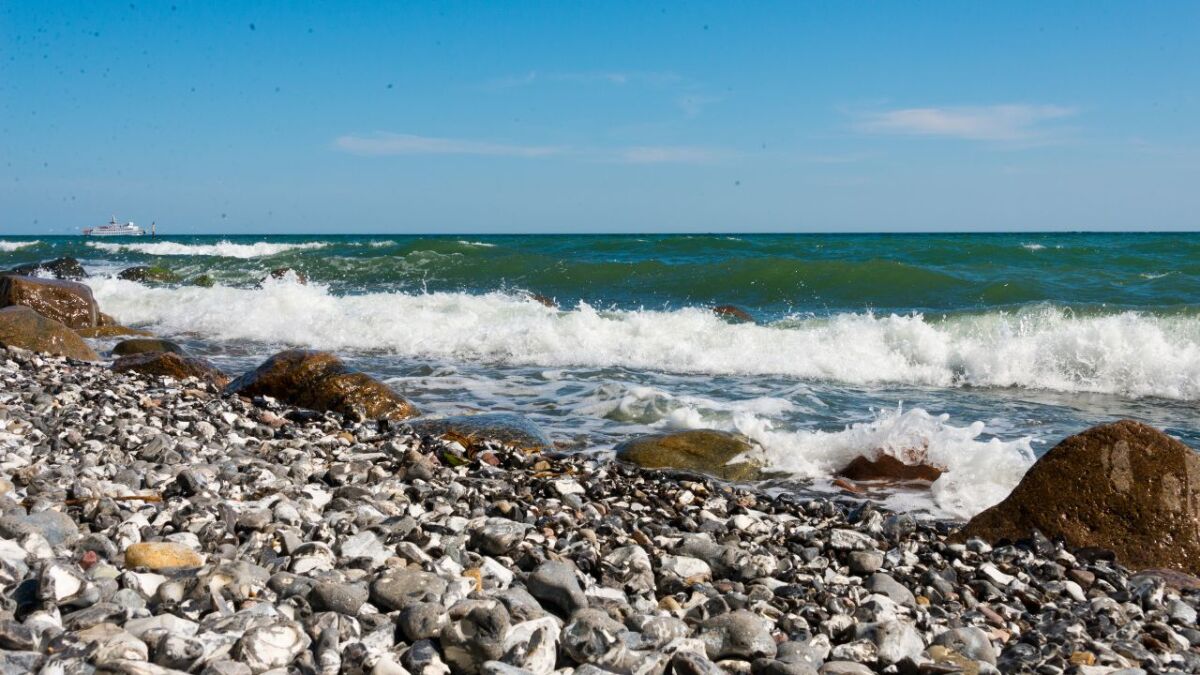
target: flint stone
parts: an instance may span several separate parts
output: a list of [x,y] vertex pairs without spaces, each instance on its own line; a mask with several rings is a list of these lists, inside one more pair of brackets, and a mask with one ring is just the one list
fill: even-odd
[[526,587],[532,596],[558,610],[564,616],[570,616],[577,610],[588,606],[587,599],[576,576],[574,566],[569,563],[560,561],[547,561],[538,566],[526,581]]
[[418,602],[432,602],[440,605],[449,585],[441,577],[427,572],[402,569],[393,569],[386,572],[372,583],[370,589],[370,598],[373,603],[390,611],[402,610],[411,604]]
[[710,618],[703,623],[699,637],[705,644],[706,652],[710,659],[716,660],[733,657],[742,659],[771,658],[776,656],[777,646],[763,618],[752,612],[744,610],[739,610]]

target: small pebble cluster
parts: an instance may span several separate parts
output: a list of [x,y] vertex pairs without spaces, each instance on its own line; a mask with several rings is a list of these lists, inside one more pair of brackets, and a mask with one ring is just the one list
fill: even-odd
[[0,352],[0,672],[247,675],[267,672],[371,675],[677,673],[809,674],[1002,672],[1075,673],[1200,672],[1200,632],[1195,628],[1200,592],[1168,574],[1130,573],[1101,552],[1070,551],[1043,538],[994,548],[981,541],[947,543],[954,526],[886,512],[871,503],[746,489],[689,474],[642,470],[599,457],[527,455],[494,443],[469,455],[457,443],[415,436],[407,425],[357,421],[280,405],[269,399],[224,398],[208,384],[136,375],[13,349]]

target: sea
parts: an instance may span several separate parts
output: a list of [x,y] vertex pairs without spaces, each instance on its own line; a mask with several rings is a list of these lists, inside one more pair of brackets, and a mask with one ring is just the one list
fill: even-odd
[[[739,432],[761,444],[774,473],[769,489],[836,493],[832,477],[856,456],[883,453],[919,457],[945,470],[930,489],[886,489],[872,495],[889,507],[942,518],[966,518],[1003,498],[1038,457],[1067,435],[1116,418],[1141,419],[1200,449],[1200,234],[1012,234],[1005,234],[402,236],[194,236],[92,240],[79,237],[0,237],[0,268],[67,255],[82,261],[101,309],[128,325],[147,328],[236,375],[286,347],[326,348],[393,385],[431,416],[515,411],[532,419],[568,452],[609,453],[621,440],[648,433],[704,427]],[[145,285],[115,278],[118,271],[134,265],[164,265],[186,281],[207,274],[215,285]],[[721,305],[735,305],[754,319],[741,322],[711,311]],[[276,279],[267,273],[282,267],[303,273]]]

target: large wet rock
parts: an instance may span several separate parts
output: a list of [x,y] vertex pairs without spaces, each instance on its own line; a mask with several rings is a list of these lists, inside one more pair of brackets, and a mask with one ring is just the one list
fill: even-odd
[[98,356],[79,335],[60,322],[44,317],[29,307],[21,306],[11,306],[0,310],[0,345],[17,347],[34,351],[49,353],[87,361],[99,360]]
[[622,443],[615,450],[618,459],[647,468],[676,468],[701,472],[729,480],[750,480],[762,477],[763,460],[760,449],[746,438],[726,432],[715,430],[691,430],[679,432],[641,436]]
[[333,411],[366,419],[405,419],[417,415],[415,407],[387,385],[366,374],[351,369],[335,355],[327,352],[295,349],[281,352],[271,357],[256,369],[237,378],[226,387],[226,393],[250,397],[269,396],[288,404],[323,411]]
[[80,280],[88,277],[88,275],[78,260],[72,257],[62,257],[53,260],[27,264],[16,267],[11,270],[12,274],[24,276],[49,277],[62,280]]
[[1135,568],[1160,567],[1200,574],[1200,456],[1186,445],[1149,426],[1128,420],[1095,427],[1064,440],[1037,461],[1007,499],[974,517],[955,537],[961,541],[976,536],[990,541],[1026,538],[1035,528],[1051,538],[1060,537],[1075,547],[1094,547],[1111,550],[1124,565]]
[[508,446],[517,448],[527,453],[544,452],[552,447],[552,442],[540,428],[523,416],[503,413],[493,413],[476,415],[456,416],[439,419],[418,420],[411,423],[413,430],[423,436],[430,436],[450,441],[457,441],[472,454],[486,441],[498,441]]
[[172,341],[159,338],[134,338],[121,341],[113,347],[112,352],[113,356],[126,356],[138,354],[169,352],[177,354],[184,354],[183,347]]
[[194,377],[210,382],[219,387],[225,386],[229,381],[229,377],[206,360],[170,352],[151,352],[121,357],[113,363],[112,368],[115,372],[134,372],[154,376],[167,376],[179,380]]
[[0,307],[19,305],[29,307],[45,317],[60,322],[70,328],[85,328],[98,326],[99,311],[89,286],[75,282],[14,275],[0,276]]

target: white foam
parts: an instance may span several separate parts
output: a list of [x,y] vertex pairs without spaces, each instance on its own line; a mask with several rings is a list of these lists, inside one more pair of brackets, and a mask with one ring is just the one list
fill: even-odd
[[208,256],[246,259],[271,256],[291,250],[303,250],[323,248],[328,244],[323,242],[286,243],[258,242],[250,244],[234,243],[226,240],[213,244],[185,244],[165,241],[142,243],[89,242],[88,246],[108,252],[134,251],[150,255],[169,256]]
[[30,247],[40,243],[38,240],[26,241],[6,241],[0,240],[0,252],[12,252],[24,248]]
[[471,241],[465,240],[458,240],[458,243],[462,245],[469,246],[490,248],[496,246],[496,244],[484,242]]
[[410,356],[478,360],[542,366],[618,366],[660,372],[782,376],[859,384],[898,383],[944,387],[961,386],[1016,387],[1200,400],[1200,317],[1189,315],[1156,316],[1133,312],[1081,317],[1053,306],[957,317],[936,321],[917,315],[840,314],[829,318],[797,318],[771,326],[726,323],[700,307],[668,311],[601,311],[582,303],[572,311],[557,311],[515,295],[446,293],[410,294],[395,292],[337,296],[318,284],[268,283],[258,290],[217,287],[155,288],[113,279],[95,279],[92,285],[103,309],[126,323],[155,324],[160,332],[194,332],[210,338],[381,352]]
[[1044,250],[1045,246],[1041,244],[1033,243],[1026,243],[1022,244],[1023,249],[1024,248],[1031,251],[1035,251]]
[[919,461],[941,468],[944,472],[933,484],[929,494],[898,491],[883,499],[886,505],[903,511],[926,506],[932,500],[934,515],[967,518],[1004,499],[1035,460],[1028,437],[1006,441],[995,438],[980,440],[986,429],[983,422],[976,421],[964,427],[950,425],[948,415],[933,415],[918,407],[904,412],[899,409],[880,413],[874,421],[851,425],[840,431],[775,431],[769,422],[753,416],[744,416],[737,421],[737,430],[762,444],[767,453],[769,468],[800,477],[823,479],[843,468],[858,456],[873,458],[886,453],[910,463]]

